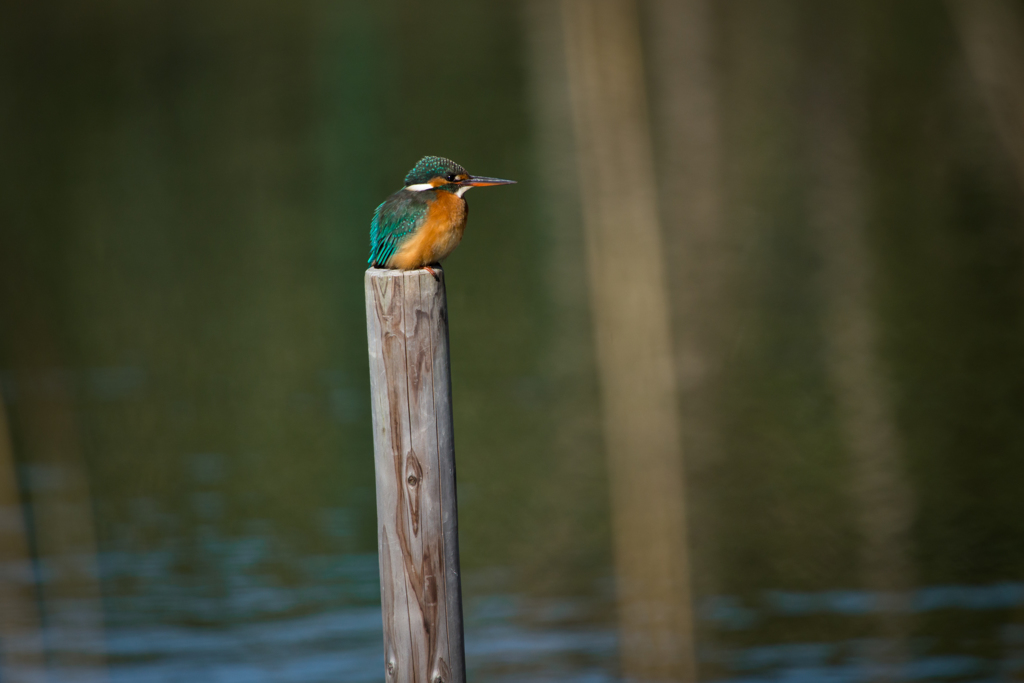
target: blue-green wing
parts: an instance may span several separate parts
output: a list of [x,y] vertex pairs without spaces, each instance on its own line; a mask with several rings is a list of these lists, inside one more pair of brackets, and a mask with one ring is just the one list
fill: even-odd
[[370,235],[371,247],[368,263],[373,266],[386,266],[387,262],[400,247],[402,242],[416,231],[426,217],[428,206],[423,192],[399,191],[376,208],[372,221]]

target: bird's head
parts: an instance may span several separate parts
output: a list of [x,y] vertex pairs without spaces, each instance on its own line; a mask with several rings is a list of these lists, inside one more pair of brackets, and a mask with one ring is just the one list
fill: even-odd
[[420,160],[406,176],[404,189],[411,191],[438,190],[453,193],[460,197],[471,187],[512,184],[516,181],[469,175],[462,166],[446,158],[434,156],[426,156]]

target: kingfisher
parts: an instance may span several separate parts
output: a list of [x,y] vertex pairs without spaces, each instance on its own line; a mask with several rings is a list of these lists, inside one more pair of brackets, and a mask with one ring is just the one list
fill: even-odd
[[462,166],[446,158],[435,156],[425,156],[406,175],[403,188],[394,193],[376,208],[372,219],[370,235],[371,249],[368,264],[374,267],[410,270],[425,268],[437,279],[432,266],[436,266],[456,248],[462,239],[468,217],[468,204],[462,196],[472,187],[514,184],[512,180],[469,175]]

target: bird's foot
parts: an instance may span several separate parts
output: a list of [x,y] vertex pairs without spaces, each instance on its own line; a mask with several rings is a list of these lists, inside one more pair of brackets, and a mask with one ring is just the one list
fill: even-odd
[[431,274],[435,281],[440,281],[440,276],[438,272],[434,270],[431,266],[427,265],[427,266],[422,267]]

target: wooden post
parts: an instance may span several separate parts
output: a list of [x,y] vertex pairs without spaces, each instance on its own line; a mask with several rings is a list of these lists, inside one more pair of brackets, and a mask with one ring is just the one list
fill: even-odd
[[446,299],[443,272],[437,267],[437,280],[427,270],[403,271],[368,269],[365,276],[365,286],[374,437],[378,530],[386,677],[387,683],[465,683],[463,631],[457,524],[457,513]]

